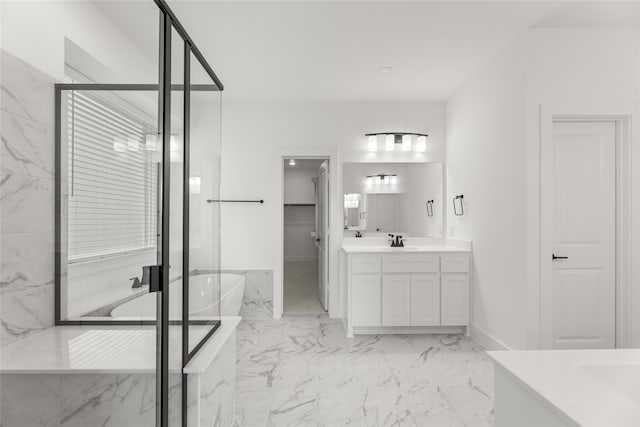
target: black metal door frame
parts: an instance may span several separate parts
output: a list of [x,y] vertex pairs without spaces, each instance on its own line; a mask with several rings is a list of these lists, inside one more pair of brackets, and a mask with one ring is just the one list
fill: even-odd
[[[159,52],[159,84],[119,84],[67,83],[55,84],[55,160],[57,166],[55,172],[55,291],[55,322],[56,326],[86,325],[156,325],[156,382],[157,386],[156,401],[156,427],[169,427],[169,326],[182,325],[182,337],[181,368],[183,368],[213,334],[221,322],[189,321],[189,229],[190,121],[190,105],[191,89],[202,91],[223,91],[224,86],[175,15],[164,0],[154,0],[160,11]],[[62,205],[62,171],[60,166],[62,158],[62,92],[75,90],[100,91],[158,91],[158,129],[162,136],[162,160],[160,170],[162,181],[162,211],[160,225],[161,233],[160,238],[159,265],[155,265],[151,275],[156,276],[157,304],[156,320],[124,321],[90,320],[66,320],[61,318],[61,292],[63,276],[62,265]],[[169,240],[170,184],[171,90],[184,91],[183,186],[183,253],[182,258],[183,302],[182,321],[171,321],[169,317],[169,268],[170,244]],[[191,85],[190,70],[192,56],[196,59],[214,83]],[[211,325],[211,331],[189,352],[189,325]],[[176,30],[184,43],[184,58],[171,58],[171,45],[172,30]],[[172,59],[184,61],[184,81],[180,84],[171,84],[171,69]],[[182,373],[182,426],[187,426],[187,375]]]

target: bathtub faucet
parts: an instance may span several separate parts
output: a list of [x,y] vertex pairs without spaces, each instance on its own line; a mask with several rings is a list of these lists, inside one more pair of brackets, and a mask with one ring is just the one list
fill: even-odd
[[134,289],[142,287],[142,284],[139,278],[137,277],[133,277],[133,278],[128,279],[133,281],[132,286],[131,288]]

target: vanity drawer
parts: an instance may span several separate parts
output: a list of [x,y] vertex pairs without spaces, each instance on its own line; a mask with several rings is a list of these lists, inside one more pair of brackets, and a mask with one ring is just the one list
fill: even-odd
[[381,269],[381,255],[353,255],[351,258],[351,273],[380,273]]
[[443,254],[441,257],[441,272],[446,273],[465,273],[469,272],[469,254]]
[[384,273],[426,273],[439,272],[439,256],[431,254],[415,254],[404,253],[400,254],[383,255],[382,268]]

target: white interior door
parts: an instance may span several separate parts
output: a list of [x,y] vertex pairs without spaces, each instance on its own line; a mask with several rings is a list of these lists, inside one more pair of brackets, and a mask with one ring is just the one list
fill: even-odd
[[551,253],[543,254],[542,262],[549,266],[543,280],[551,281],[543,289],[542,300],[543,346],[560,349],[615,348],[615,298],[616,288],[615,265],[615,244],[616,187],[615,178],[616,128],[614,122],[554,122],[552,146],[547,155],[543,174],[550,174],[543,189],[543,211],[547,210],[551,220],[547,225]]
[[317,221],[316,230],[317,235],[316,240],[319,253],[318,255],[319,265],[318,296],[324,309],[328,309],[328,285],[329,257],[328,255],[329,245],[329,174],[328,161],[324,161],[320,168],[320,173],[318,181],[318,189],[316,197],[316,223]]

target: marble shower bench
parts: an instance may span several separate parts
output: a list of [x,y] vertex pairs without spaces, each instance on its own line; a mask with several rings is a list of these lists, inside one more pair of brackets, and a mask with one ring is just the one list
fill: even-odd
[[[156,415],[156,327],[134,326],[59,326],[44,330],[2,348],[0,356],[0,380],[2,384],[0,423],[1,427],[154,427]],[[233,422],[235,402],[236,329],[241,317],[223,317],[221,326],[180,373],[181,346],[177,345],[170,349],[170,426],[181,426],[181,374],[187,374],[187,418],[189,427],[230,426]],[[181,344],[178,326],[169,333]],[[204,335],[207,330],[193,331]]]

